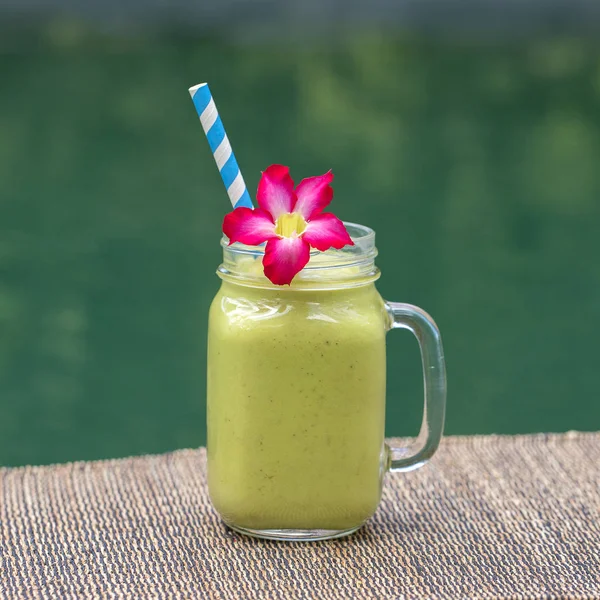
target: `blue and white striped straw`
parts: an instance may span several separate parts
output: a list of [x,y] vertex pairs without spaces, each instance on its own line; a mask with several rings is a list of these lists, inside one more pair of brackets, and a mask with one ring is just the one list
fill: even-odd
[[207,83],[201,83],[188,89],[191,96],[215,160],[233,207],[244,207],[253,208],[253,204],[247,189],[227,136],[217,110]]

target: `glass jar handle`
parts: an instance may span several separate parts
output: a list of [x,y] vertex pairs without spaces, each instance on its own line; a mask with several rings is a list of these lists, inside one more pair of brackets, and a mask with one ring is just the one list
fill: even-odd
[[445,417],[446,393],[446,377],[443,350],[440,332],[432,318],[423,310],[410,304],[386,302],[385,306],[389,317],[389,329],[409,329],[418,340],[423,366],[424,390],[424,409],[421,430],[414,444],[408,447],[401,447],[386,443],[387,469],[393,472],[411,471],[424,465],[433,455],[437,449],[442,437]]

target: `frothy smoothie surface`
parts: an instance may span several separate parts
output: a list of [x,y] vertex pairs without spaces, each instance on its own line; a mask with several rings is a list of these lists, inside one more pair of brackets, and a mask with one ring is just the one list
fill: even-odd
[[318,529],[341,530],[359,526],[374,513],[380,499],[384,440],[385,385],[385,309],[373,283],[350,289],[310,291],[287,288],[260,289],[224,281],[210,309],[208,352],[208,461],[209,490],[213,503],[228,524],[249,529]]

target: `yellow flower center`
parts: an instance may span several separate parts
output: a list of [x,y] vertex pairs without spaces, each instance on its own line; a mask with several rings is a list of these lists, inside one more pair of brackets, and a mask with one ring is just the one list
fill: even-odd
[[275,224],[275,231],[278,236],[287,238],[291,237],[295,234],[298,236],[304,232],[306,228],[306,221],[299,213],[287,213],[279,216]]

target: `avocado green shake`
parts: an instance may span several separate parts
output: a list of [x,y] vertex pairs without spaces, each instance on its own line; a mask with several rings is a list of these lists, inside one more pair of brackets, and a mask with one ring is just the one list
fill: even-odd
[[[374,514],[380,501],[384,474],[423,467],[437,449],[443,432],[446,391],[445,369],[441,339],[436,324],[422,309],[408,304],[383,301],[374,285],[380,274],[376,264],[375,232],[367,227],[342,221],[326,209],[333,199],[333,171],[305,178],[296,184],[287,165],[271,164],[260,174],[254,207],[206,82],[189,90],[233,208],[223,219],[223,261],[217,272],[223,283],[209,310],[207,378],[207,430],[208,486],[212,503],[226,524],[242,533],[270,539],[308,541],[340,537],[352,533]],[[385,334],[392,329],[407,329],[416,336],[421,353],[424,381],[424,414],[420,433],[414,448],[384,442],[386,370]]]
[[[437,449],[443,430],[446,389],[443,350],[438,328],[428,314],[413,305],[383,301],[374,285],[380,274],[375,265],[375,232],[363,226],[346,223],[354,244],[338,250],[311,253],[309,261],[289,285],[274,285],[263,272],[264,246],[231,245],[223,238],[223,262],[217,271],[223,282],[212,304],[209,319],[207,381],[208,429],[208,482],[211,501],[226,524],[239,532],[271,539],[308,541],[343,536],[357,530],[378,508],[385,471],[406,472],[425,465]],[[421,433],[414,446],[405,447],[384,437],[385,403],[386,333],[392,329],[409,329],[418,339],[423,364],[425,407]]]
[[228,524],[246,529],[311,529],[344,530],[358,527],[375,512],[380,498],[383,468],[385,400],[385,310],[373,283],[350,289],[308,291],[291,289],[260,289],[224,282],[211,307],[208,352],[208,466],[210,495],[216,508]]

